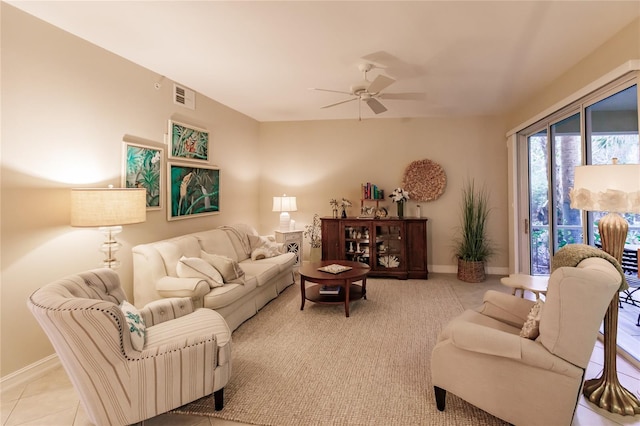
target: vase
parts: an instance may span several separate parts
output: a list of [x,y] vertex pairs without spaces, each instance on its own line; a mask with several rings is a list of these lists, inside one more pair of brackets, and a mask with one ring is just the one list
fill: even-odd
[[346,210],[344,207],[342,210],[342,215],[341,213],[342,218],[347,218]]
[[400,201],[398,202],[397,203],[397,214],[400,219],[402,219],[404,216],[404,201]]
[[312,262],[317,262],[321,261],[322,255],[322,248],[320,247],[311,247],[310,252],[309,260]]
[[335,208],[333,210],[333,217],[334,219],[338,218],[338,210],[339,209]]

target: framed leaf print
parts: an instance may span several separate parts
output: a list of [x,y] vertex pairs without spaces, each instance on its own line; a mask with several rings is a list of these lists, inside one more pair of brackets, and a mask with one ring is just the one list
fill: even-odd
[[137,144],[129,142],[124,142],[123,155],[123,163],[122,186],[126,188],[146,188],[146,200],[147,210],[160,210],[163,206],[162,175],[164,153],[164,149]]
[[169,120],[169,159],[193,160],[209,162],[209,131],[172,120]]
[[168,198],[169,202],[168,215],[168,220],[184,219],[219,213],[220,172],[218,168],[201,166],[195,166],[191,164],[169,162],[168,167]]

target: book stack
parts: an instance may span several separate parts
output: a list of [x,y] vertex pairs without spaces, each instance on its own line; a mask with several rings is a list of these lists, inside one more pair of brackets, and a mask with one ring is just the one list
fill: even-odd
[[340,291],[341,287],[342,286],[329,286],[323,285],[319,290],[319,294],[324,295],[338,295]]
[[361,185],[362,193],[362,199],[374,199],[379,200],[384,199],[384,191],[378,188],[377,185],[368,182]]

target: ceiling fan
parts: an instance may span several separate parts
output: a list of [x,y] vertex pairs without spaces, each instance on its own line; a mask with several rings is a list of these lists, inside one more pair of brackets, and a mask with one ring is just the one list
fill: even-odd
[[[363,81],[351,86],[350,91],[344,91],[316,88],[311,88],[313,90],[345,94],[353,96],[351,98],[321,107],[322,108],[330,108],[342,104],[358,100],[366,103],[375,114],[379,114],[388,110],[378,99],[409,100],[420,100],[424,99],[424,93],[380,93],[397,80],[384,75],[379,75],[372,81],[367,80],[367,72],[374,68],[374,64],[364,63],[358,66],[359,70],[363,73]],[[360,111],[361,102],[358,102],[359,120],[361,120],[361,109]]]

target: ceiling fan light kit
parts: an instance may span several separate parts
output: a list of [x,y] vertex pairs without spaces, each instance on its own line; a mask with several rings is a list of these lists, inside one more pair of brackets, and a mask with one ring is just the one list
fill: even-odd
[[[381,92],[395,82],[396,80],[390,77],[380,74],[372,81],[367,80],[367,72],[376,67],[370,63],[362,63],[357,67],[363,74],[363,81],[351,86],[349,92],[335,90],[315,88],[313,90],[346,94],[352,96],[351,98],[320,107],[323,109],[332,107],[353,101],[363,101],[376,115],[388,110],[378,99],[411,100],[420,100],[419,94],[412,93],[408,94],[398,93],[383,94]],[[361,120],[360,106],[362,102],[358,102],[359,120]]]

